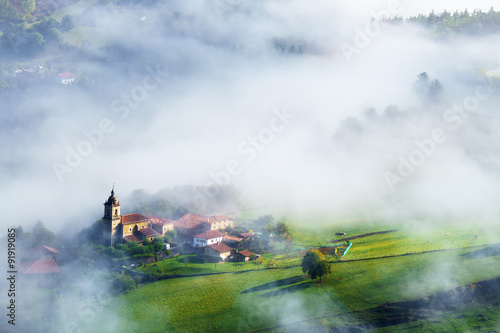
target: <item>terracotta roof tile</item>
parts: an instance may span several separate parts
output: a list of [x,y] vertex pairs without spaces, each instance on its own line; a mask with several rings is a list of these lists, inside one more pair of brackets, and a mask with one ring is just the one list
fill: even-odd
[[134,241],[139,243],[140,242],[141,242],[136,236],[132,234],[133,235],[130,235],[124,236],[124,240],[128,242]]
[[43,245],[30,249],[28,252],[28,255],[33,258],[36,257],[46,255],[55,255],[60,253],[55,249],[54,248]]
[[241,250],[243,251],[239,251],[238,253],[246,257],[251,257],[249,256],[254,255],[254,253],[248,250]]
[[226,240],[235,241],[237,242],[242,240],[242,238],[230,236],[231,235],[224,235],[224,239]]
[[193,238],[207,239],[211,239],[215,238],[222,237],[225,235],[218,230],[211,230],[209,231],[204,232],[194,235]]
[[230,217],[225,215],[217,215],[212,217],[214,221],[219,222],[217,221],[232,220],[234,219]]
[[[32,263],[25,263],[19,266],[23,268],[23,274],[42,274],[59,273],[61,272],[55,260],[51,259],[52,260],[37,260],[36,262]],[[24,268],[28,267],[25,271]]]
[[59,73],[57,74],[61,79],[74,78],[75,78],[75,75],[72,73]]
[[134,213],[130,214],[124,215],[121,216],[121,222],[122,224],[135,223],[143,221],[149,221],[150,219],[150,218],[140,214]]
[[175,222],[177,227],[181,227],[190,229],[198,227],[200,224],[204,223],[213,224],[211,223],[227,220],[234,220],[229,217],[224,215],[208,216],[209,217],[190,214],[188,213]]
[[217,243],[219,244],[212,244],[207,246],[209,247],[216,251],[220,253],[228,252],[234,249],[222,243]]
[[158,232],[150,228],[143,228],[139,230],[140,233],[146,237],[151,237],[162,236]]
[[170,224],[176,222],[173,220],[167,219],[156,217],[149,217],[150,220],[152,224],[159,224],[163,225]]

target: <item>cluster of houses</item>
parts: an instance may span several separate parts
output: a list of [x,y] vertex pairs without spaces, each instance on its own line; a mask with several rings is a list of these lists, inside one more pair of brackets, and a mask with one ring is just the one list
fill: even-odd
[[103,229],[103,245],[108,246],[113,246],[119,243],[132,241],[140,243],[145,239],[152,240],[157,237],[163,237],[168,230],[175,230],[179,237],[189,240],[192,247],[196,249],[198,258],[207,262],[221,262],[229,260],[242,261],[247,261],[257,256],[247,250],[240,251],[233,249],[230,245],[237,244],[241,241],[253,237],[253,233],[242,234],[237,237],[224,234],[219,230],[234,226],[234,219],[226,215],[202,216],[187,213],[178,220],[173,220],[156,217],[147,216],[135,213],[123,215],[120,214],[121,206],[115,195],[113,186],[111,194],[104,204]]
[[43,285],[51,286],[58,281],[53,279],[53,277],[62,272],[61,271],[56,261],[56,257],[60,254],[57,250],[49,246],[41,245],[30,250],[23,254],[23,259],[17,268],[17,270],[20,274],[22,278]]
[[248,261],[255,258],[260,257],[248,250],[236,250],[227,244],[236,244],[246,239],[253,237],[253,233],[241,234],[237,237],[224,234],[218,230],[211,230],[199,233],[192,236],[192,244],[193,248],[197,249],[197,258],[206,262],[222,262],[230,260],[233,261]]
[[[47,72],[44,72],[41,66],[37,66],[30,69],[20,70],[15,70],[13,79],[19,84],[28,85],[39,84],[44,80],[44,76],[47,77]],[[70,72],[59,72],[57,73],[52,73],[49,78],[55,83],[63,85],[71,85],[75,83],[76,75]]]

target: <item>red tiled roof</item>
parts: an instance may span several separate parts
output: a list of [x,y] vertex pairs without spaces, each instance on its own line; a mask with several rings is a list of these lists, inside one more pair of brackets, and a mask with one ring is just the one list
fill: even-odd
[[216,251],[220,253],[228,252],[234,249],[222,243],[217,243],[219,244],[212,244],[207,246],[209,247]]
[[237,242],[242,240],[242,238],[230,236],[231,235],[224,235],[224,239],[232,241],[236,241]]
[[176,222],[173,220],[167,219],[156,217],[149,217],[150,220],[152,224],[159,224],[163,225],[170,224]]
[[226,220],[233,220],[233,219],[229,217],[224,215],[210,216],[211,217],[200,216],[188,213],[175,222],[177,227],[181,227],[190,229],[198,227],[199,225],[203,223],[207,223],[212,224],[212,223],[221,221]]
[[253,237],[254,235],[254,233],[243,233],[239,235],[240,237],[244,238]]
[[193,238],[207,239],[211,239],[215,238],[222,237],[225,235],[218,230],[209,230],[211,231],[207,231],[194,235]]
[[210,220],[213,221],[217,222],[227,220],[232,220],[234,219],[230,217],[225,215],[215,215],[217,216],[212,216]]
[[251,257],[249,256],[254,255],[254,253],[248,250],[244,250],[237,252],[245,257]]
[[75,78],[75,75],[73,73],[69,73],[70,72],[66,73],[58,73],[57,75],[62,79]]
[[36,247],[29,250],[29,256],[32,257],[36,257],[42,255],[53,255],[58,254],[60,253],[56,250],[54,248],[43,245]]
[[150,228],[143,228],[139,230],[140,233],[146,237],[151,237],[162,236],[158,232]]
[[200,216],[191,214],[187,213],[189,214],[186,214],[175,222],[176,226],[191,229],[197,227],[202,223],[206,222],[208,218]]
[[60,253],[56,250],[54,248],[43,245],[41,246],[43,247],[49,251],[50,252],[54,254],[58,254]]
[[134,241],[140,243],[138,242],[142,242],[134,235],[132,234],[130,235],[124,236],[124,240],[128,242]]
[[21,263],[20,266],[21,271],[23,271],[23,274],[42,274],[59,273],[61,272],[55,260],[51,259],[52,260],[38,260],[34,262],[25,263]]
[[143,221],[149,221],[150,219],[150,218],[140,214],[134,213],[130,214],[124,215],[121,216],[121,222],[122,224],[135,223]]

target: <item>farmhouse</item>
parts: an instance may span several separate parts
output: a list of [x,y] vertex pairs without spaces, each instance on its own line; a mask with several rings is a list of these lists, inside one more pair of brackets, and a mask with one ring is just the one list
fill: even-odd
[[248,250],[243,250],[241,251],[236,251],[233,257],[234,261],[249,261],[252,256],[255,256],[255,254]]
[[250,233],[245,233],[239,234],[239,237],[243,239],[248,240],[253,239],[255,235],[253,232],[248,232]]
[[23,275],[46,274],[60,273],[61,272],[54,258],[49,260],[37,260],[33,262],[25,262],[20,264],[19,269]]
[[223,240],[223,242],[230,246],[237,246],[239,242],[240,242],[244,239],[237,237],[236,237],[229,235],[224,235]]
[[75,79],[75,75],[72,73],[66,72],[68,73],[58,73],[56,78],[58,82],[59,82],[64,85],[70,85],[74,83]]
[[209,230],[211,231],[207,231],[194,235],[193,238],[193,247],[203,247],[212,244],[216,244],[222,241],[224,234],[222,233],[218,230]]
[[227,216],[223,215],[209,216],[211,217],[200,216],[188,213],[186,214],[174,223],[176,229],[178,233],[185,236],[189,236],[206,231],[223,229],[229,226],[233,227],[233,219]]
[[229,259],[230,255],[233,250],[232,248],[222,243],[212,244],[205,246],[202,252],[198,252],[197,257],[205,262],[223,262]]
[[159,233],[163,235],[168,231],[170,230],[174,230],[174,220],[165,219],[163,218],[151,217],[150,219],[153,229],[154,229]]

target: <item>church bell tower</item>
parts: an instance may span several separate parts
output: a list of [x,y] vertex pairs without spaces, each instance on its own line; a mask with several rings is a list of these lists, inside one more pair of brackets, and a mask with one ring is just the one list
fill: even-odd
[[104,224],[104,240],[103,242],[105,246],[113,246],[121,240],[121,233],[119,229],[121,220],[120,208],[120,204],[115,195],[114,190],[114,184],[112,189],[111,194],[108,199],[104,204],[104,214],[103,218]]

